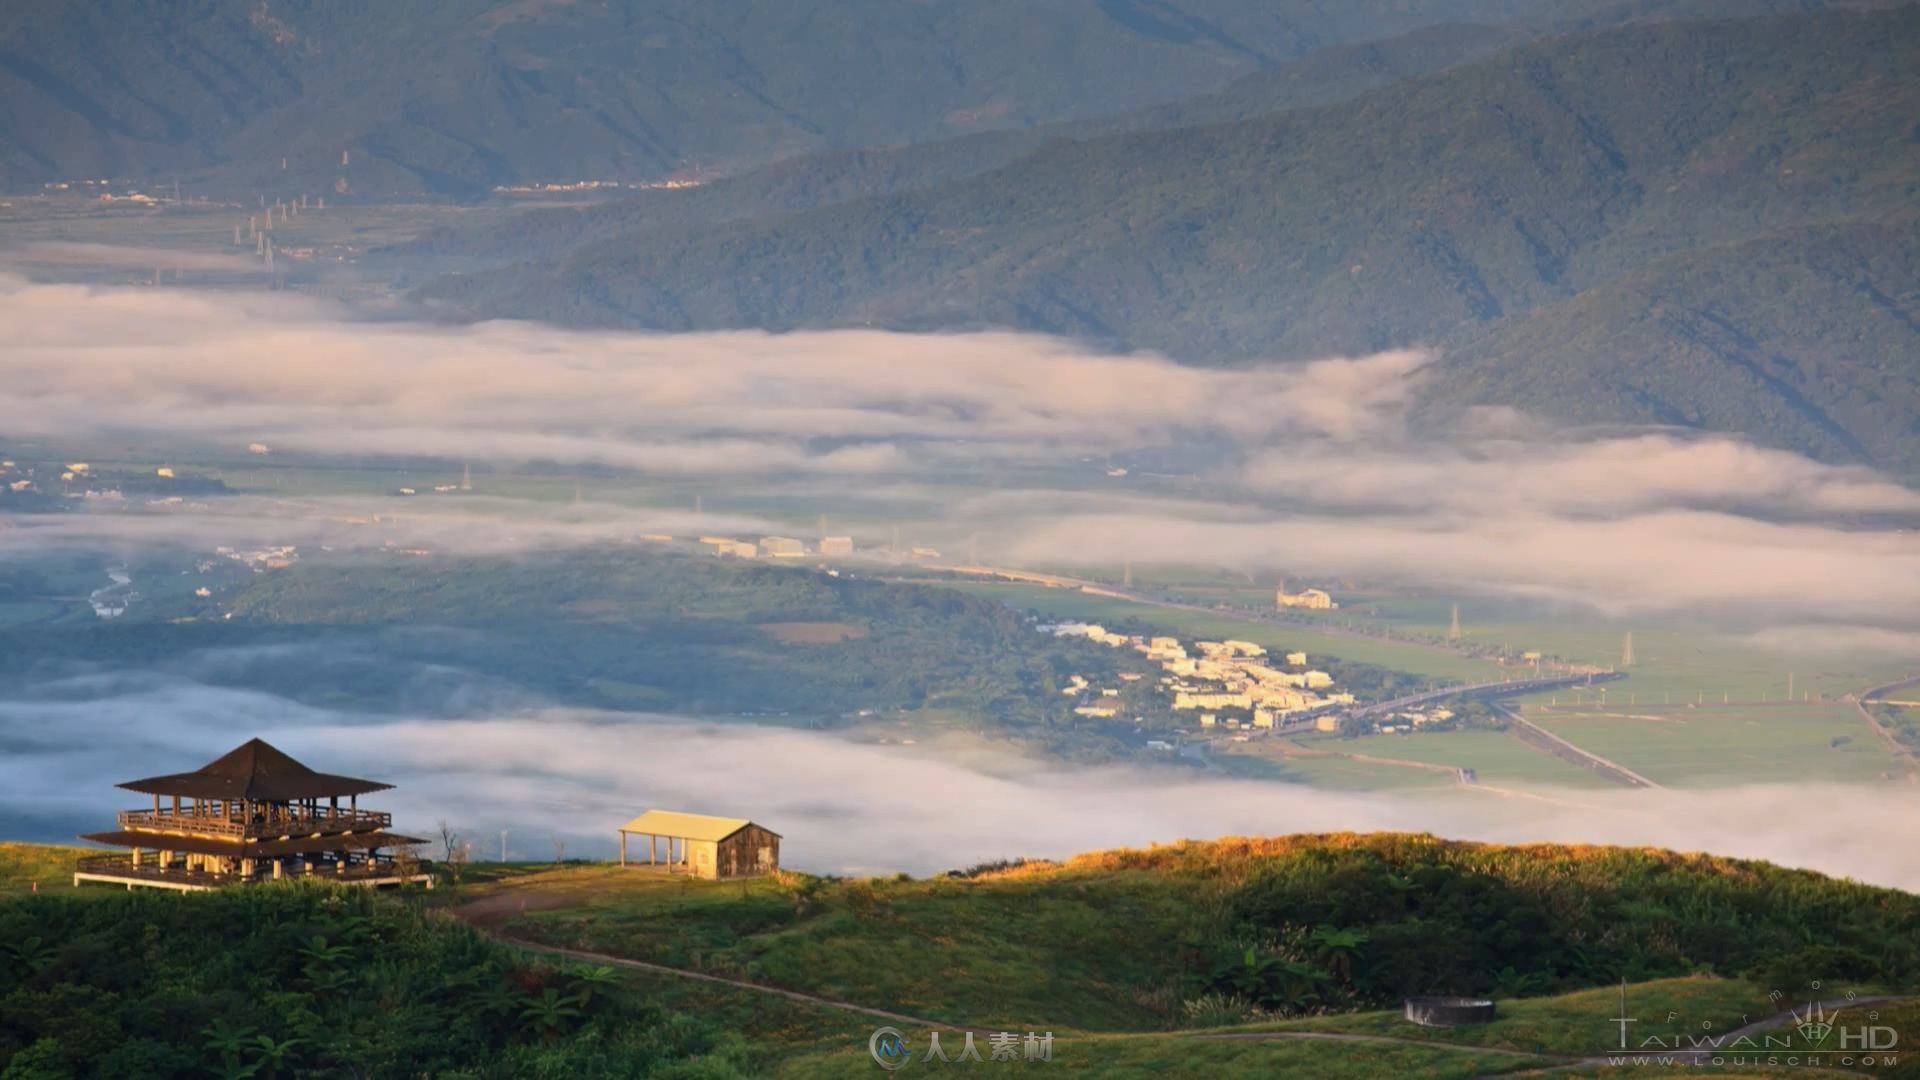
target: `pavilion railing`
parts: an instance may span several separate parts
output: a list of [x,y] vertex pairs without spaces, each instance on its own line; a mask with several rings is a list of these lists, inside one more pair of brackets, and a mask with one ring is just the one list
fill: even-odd
[[[216,886],[273,880],[270,862],[262,859],[251,876],[234,873],[219,873],[187,868],[183,865],[161,867],[149,856],[136,867],[128,854],[81,857],[75,864],[76,872],[120,878],[195,885]],[[297,871],[283,864],[283,880],[353,881],[396,877],[401,869],[401,862],[385,855],[370,862],[350,863],[342,871],[336,863],[314,862],[310,871]],[[412,874],[428,874],[432,866],[431,860],[415,859]]]
[[324,808],[315,813],[300,811],[263,821],[246,821],[239,818],[207,814],[174,813],[170,810],[155,811],[147,809],[121,811],[117,816],[122,829],[151,830],[244,838],[263,838],[323,833],[358,832],[391,827],[392,815],[387,812],[342,809],[337,811]]

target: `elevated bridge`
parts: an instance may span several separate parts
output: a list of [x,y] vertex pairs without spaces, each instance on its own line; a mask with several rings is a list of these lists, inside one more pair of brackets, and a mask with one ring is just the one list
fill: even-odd
[[1372,717],[1456,697],[1500,698],[1575,686],[1581,686],[1617,680],[1625,677],[1624,673],[1601,671],[1443,687],[1386,701],[1355,707],[1348,714],[1358,717]]

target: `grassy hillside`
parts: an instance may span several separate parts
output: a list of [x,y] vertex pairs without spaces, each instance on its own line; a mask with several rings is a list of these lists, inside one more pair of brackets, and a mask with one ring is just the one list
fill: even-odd
[[1433,23],[1582,14],[1611,7],[1615,0],[1455,0],[1438,6],[1362,0],[1336,5],[1218,0],[1126,0],[1038,6],[1013,0],[980,0],[960,7],[861,0],[799,5],[761,0],[634,0],[597,4],[460,0],[391,12],[385,6],[210,0],[166,4],[27,0],[0,11],[0,189],[82,177],[185,177],[226,191],[329,192],[344,177],[349,192],[471,192],[514,181],[656,178],[678,170],[734,169],[820,149],[932,139],[1131,109],[1215,89],[1237,76],[1332,43],[1391,35]]
[[719,1078],[752,1075],[741,1038],[692,1013],[659,1010],[607,973],[530,962],[481,939],[472,930],[361,890],[271,886],[209,895],[115,893],[0,900],[0,1070],[10,1077],[134,1077],[449,1076],[492,1077],[649,1075],[681,1067],[681,1075]]
[[1060,1029],[1141,1031],[1232,1023],[1252,1018],[1389,1006],[1407,993],[1494,993],[1504,998],[1708,971],[1797,988],[1818,977],[1837,983],[1911,985],[1919,979],[1920,898],[1754,862],[1649,850],[1550,846],[1504,847],[1383,833],[1224,841],[1086,855],[1071,861],[923,880],[830,881],[801,877],[712,886],[610,868],[551,871],[503,879],[477,893],[540,898],[520,912],[501,908],[505,931],[548,943],[710,971],[958,1024],[1048,1024]]
[[[1220,124],[1050,144],[996,171],[926,190],[722,225],[664,227],[589,245],[547,264],[442,281],[428,295],[477,310],[590,324],[676,329],[866,325],[922,328],[1009,325],[1220,364],[1472,338],[1473,399],[1650,421],[1690,415],[1809,451],[1909,465],[1906,397],[1876,399],[1881,384],[1906,385],[1920,333],[1899,234],[1869,242],[1875,228],[1907,220],[1920,182],[1920,145],[1910,130],[1920,97],[1911,62],[1920,6],[1873,13],[1648,24],[1547,40],[1328,106]],[[1670,256],[1689,256],[1640,286],[1669,311],[1700,313],[1692,322],[1655,322],[1646,345],[1625,356],[1592,320],[1569,342],[1549,331],[1474,339],[1479,329],[1582,299]],[[1836,244],[1840,256],[1806,280],[1745,274],[1741,244],[1771,244],[1780,273]],[[1835,284],[1860,287],[1845,311],[1875,310],[1861,340],[1817,312]],[[1731,335],[1715,326],[1723,296],[1748,309],[1772,302],[1781,283],[1797,287],[1775,322],[1733,314]],[[1641,401],[1627,386],[1690,385]],[[1817,227],[1847,221],[1864,224],[1849,241]],[[1796,365],[1821,368],[1817,379],[1777,374]],[[1584,374],[1612,390],[1586,396]],[[1544,358],[1525,346],[1555,340]],[[1821,355],[1847,349],[1844,366]]]
[[[1425,837],[1339,835],[1175,845],[923,880],[782,878],[741,883],[705,883],[604,866],[470,865],[464,883],[425,894],[378,894],[301,882],[204,895],[133,893],[92,886],[70,896],[0,896],[0,1068],[15,1076],[337,1075],[827,1077],[870,1068],[866,1038],[880,1020],[853,1007],[893,1008],[917,1051],[937,1024],[951,1055],[961,1049],[961,1029],[1052,1032],[1050,1069],[1099,1076],[1221,1075],[1472,1077],[1552,1067],[1574,1076],[1599,1073],[1578,1063],[1614,1046],[1619,968],[1679,967],[1707,973],[1634,980],[1626,990],[1643,1035],[1725,1030],[1773,1014],[1819,971],[1830,992],[1899,992],[1914,981],[1914,897],[1747,862],[1642,850],[1452,844]],[[1492,972],[1499,1019],[1483,1027],[1428,1029],[1407,1026],[1397,1008],[1370,1009],[1358,989],[1421,957],[1476,951],[1484,962],[1538,952],[1537,936],[1520,929],[1538,908],[1550,912],[1549,931],[1591,955],[1592,971],[1564,975],[1541,953],[1536,968]],[[483,929],[823,994],[806,1002],[732,985],[500,946],[445,917],[448,908]],[[0,846],[0,881],[67,855]],[[1209,964],[1217,934],[1259,932],[1252,957]],[[1910,1000],[1873,1006],[1905,1035],[1916,1014]],[[1347,924],[1338,933],[1296,934],[1332,911]],[[1294,1000],[1252,1002],[1263,983]],[[1847,950],[1877,944],[1865,969]],[[1391,895],[1400,908],[1390,915],[1367,897]],[[1597,987],[1548,994],[1557,981]]]

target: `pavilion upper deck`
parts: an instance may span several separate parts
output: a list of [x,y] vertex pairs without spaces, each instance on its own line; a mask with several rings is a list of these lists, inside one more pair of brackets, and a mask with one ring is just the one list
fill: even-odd
[[367,832],[392,827],[392,813],[351,808],[284,806],[257,807],[250,818],[236,807],[226,814],[203,807],[176,811],[165,808],[120,811],[116,818],[121,829],[168,834],[260,839]]

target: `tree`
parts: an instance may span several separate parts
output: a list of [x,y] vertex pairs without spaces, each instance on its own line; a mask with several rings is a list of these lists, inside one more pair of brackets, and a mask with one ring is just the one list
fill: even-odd
[[521,1015],[523,1019],[540,1032],[548,1042],[556,1041],[571,1021],[579,1018],[583,1013],[571,998],[564,997],[555,989],[547,987],[540,998],[534,1000],[523,1008]]
[[1369,939],[1369,935],[1362,931],[1323,926],[1315,928],[1308,941],[1314,947],[1316,960],[1342,982],[1352,982],[1354,963],[1362,947]]
[[443,848],[443,861],[452,883],[456,884],[460,882],[462,870],[470,855],[470,846],[460,842],[459,836],[444,819],[437,824]]
[[222,1065],[221,1076],[233,1080],[252,1076],[260,1069],[258,1064],[241,1064],[241,1055],[255,1036],[250,1029],[232,1027],[224,1018],[217,1018],[202,1031],[207,1049],[220,1055]]
[[279,1069],[285,1064],[293,1049],[305,1041],[297,1038],[276,1041],[269,1035],[258,1035],[248,1047],[255,1058],[253,1065],[257,1068],[264,1068],[266,1080],[277,1080]]
[[589,1008],[594,993],[618,985],[619,979],[614,969],[608,965],[578,966],[569,972],[576,998],[583,1009]]

